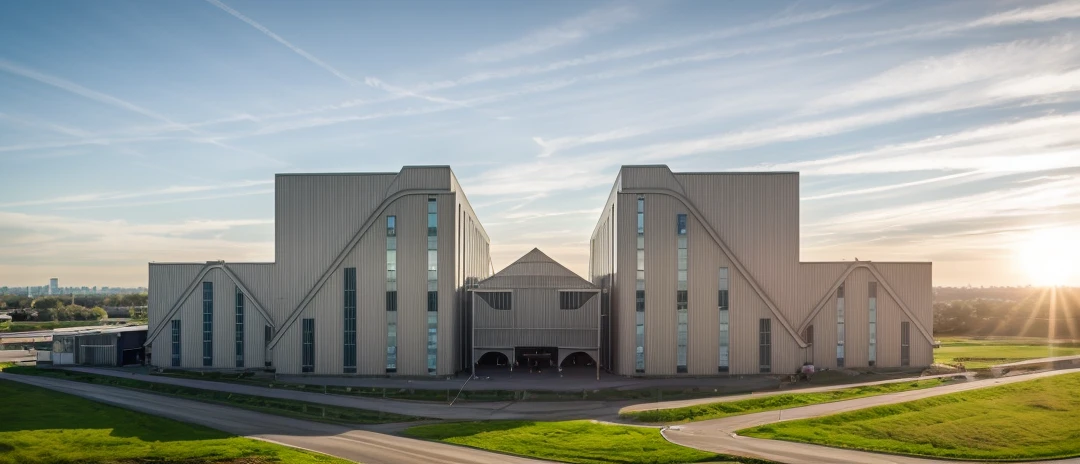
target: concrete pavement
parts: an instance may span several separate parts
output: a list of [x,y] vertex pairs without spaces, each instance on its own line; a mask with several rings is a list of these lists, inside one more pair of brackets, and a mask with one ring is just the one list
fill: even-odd
[[92,400],[154,415],[205,426],[234,434],[328,454],[368,464],[395,464],[436,462],[450,464],[470,464],[535,463],[544,462],[467,448],[400,437],[335,425],[305,421],[229,407],[111,387],[42,377],[15,375],[0,373],[0,379],[14,381],[71,394]]
[[843,384],[775,391],[715,397],[678,400],[655,403],[643,403],[627,406],[618,411],[622,413],[679,408],[704,404],[739,401],[786,394],[797,394],[825,392],[849,388],[909,382],[939,378],[958,378],[962,381],[969,381],[974,377],[974,373],[957,373],[955,374],[947,374],[876,381],[853,384]]
[[597,401],[547,402],[516,402],[510,401],[475,403],[471,402],[460,402],[452,406],[442,403],[398,400],[317,393],[314,388],[310,391],[299,391],[232,383],[130,373],[109,369],[71,367],[66,370],[131,379],[149,382],[233,393],[294,400],[421,417],[454,420],[493,420],[497,419],[560,420],[585,419],[616,419],[620,408],[627,405],[627,401],[611,402]]
[[[810,418],[830,415],[872,407],[905,402],[947,394],[1014,383],[1070,373],[1080,373],[1079,369],[1035,373],[1004,378],[975,381],[920,390],[916,390],[776,411],[734,416],[713,420],[690,423],[666,429],[662,434],[673,443],[712,452],[761,458],[774,461],[799,463],[803,462],[857,464],[921,464],[946,461],[880,454],[800,443],[744,437],[734,434],[737,430],[784,421]],[[1080,458],[1042,462],[1079,463]]]

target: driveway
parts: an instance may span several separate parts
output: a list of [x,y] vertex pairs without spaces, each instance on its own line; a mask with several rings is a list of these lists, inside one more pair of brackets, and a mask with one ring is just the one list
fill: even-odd
[[[676,444],[718,453],[755,457],[782,462],[846,463],[853,464],[883,464],[888,463],[921,464],[946,461],[889,455],[775,440],[768,440],[736,436],[734,431],[777,422],[825,416],[877,406],[913,401],[919,399],[1071,373],[1079,373],[1080,369],[1052,371],[995,379],[968,382],[938,387],[801,407],[784,410],[742,415],[691,423],[670,428],[664,431],[665,438]],[[1080,458],[1042,462],[1079,463]]]
[[233,434],[315,451],[368,464],[398,464],[423,462],[499,464],[504,463],[539,463],[540,461],[493,453],[469,448],[411,439],[329,424],[311,422],[228,407],[117,388],[42,377],[17,375],[0,373],[0,379],[15,381],[78,396],[92,400],[158,416],[209,427]]

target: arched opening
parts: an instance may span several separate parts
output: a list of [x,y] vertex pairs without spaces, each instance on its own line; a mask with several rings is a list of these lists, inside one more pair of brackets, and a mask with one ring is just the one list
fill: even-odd
[[477,361],[477,365],[480,366],[504,367],[509,365],[509,359],[506,354],[499,352],[493,351],[483,354]]
[[595,359],[588,353],[581,351],[577,351],[565,355],[560,363],[560,368],[564,369],[577,368],[584,368],[595,369],[596,365]]

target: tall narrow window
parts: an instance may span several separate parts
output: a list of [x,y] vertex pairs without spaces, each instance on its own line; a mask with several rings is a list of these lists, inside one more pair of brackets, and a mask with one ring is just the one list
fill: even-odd
[[235,290],[235,357],[236,367],[240,368],[244,367],[244,315],[245,297],[238,286]]
[[438,271],[438,234],[437,198],[431,195],[428,199],[427,256],[427,334],[427,372],[432,375],[436,374],[437,368],[438,336]]
[[687,272],[688,259],[687,250],[687,214],[677,214],[677,291],[676,299],[677,321],[677,372],[682,373],[687,372],[688,318],[688,295]]
[[171,320],[171,343],[172,347],[171,356],[171,367],[181,367],[181,320]]
[[302,367],[301,372],[308,373],[314,372],[315,359],[314,338],[314,324],[315,320],[311,318],[302,319]]
[[729,276],[727,267],[720,267],[719,271],[718,294],[719,326],[719,345],[718,372],[729,372],[729,343],[730,339],[729,312]]
[[268,347],[273,338],[273,328],[269,325],[264,325],[264,345]]
[[356,341],[356,268],[344,268],[344,312],[343,317],[344,321],[343,354],[343,373],[356,373],[356,360],[357,356]]
[[213,365],[213,282],[203,282],[203,328],[202,335],[203,347],[202,366],[208,367]]
[[837,334],[836,363],[838,368],[843,368],[845,361],[845,316],[844,293],[844,283],[838,287],[836,296],[837,302]]
[[905,321],[901,323],[901,366],[910,366],[910,322]]
[[771,373],[771,319],[767,318],[763,318],[759,320],[759,373]]
[[645,336],[645,264],[644,241],[644,213],[645,201],[644,196],[637,196],[637,232],[636,299],[636,334],[635,371],[639,373],[645,373],[645,356],[644,352]]
[[396,277],[397,265],[396,216],[388,216],[386,233],[387,249],[387,273],[386,306],[387,318],[386,373],[396,373],[397,361],[397,281]]
[[869,340],[869,356],[868,358],[870,366],[875,366],[876,362],[876,347],[877,337],[876,326],[877,294],[877,282],[869,282],[868,287],[869,303],[868,301]]

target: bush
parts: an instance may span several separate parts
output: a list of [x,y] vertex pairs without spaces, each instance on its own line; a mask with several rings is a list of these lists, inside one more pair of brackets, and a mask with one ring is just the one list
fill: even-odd
[[57,297],[53,297],[43,297],[37,298],[32,302],[31,307],[35,309],[52,309],[59,308],[63,306],[63,300]]
[[108,319],[108,314],[103,308],[99,307],[95,307],[90,310],[91,314],[91,320],[103,320]]

